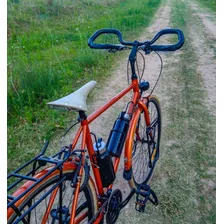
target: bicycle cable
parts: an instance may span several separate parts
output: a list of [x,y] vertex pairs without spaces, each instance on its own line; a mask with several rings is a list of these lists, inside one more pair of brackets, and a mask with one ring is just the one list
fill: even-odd
[[160,68],[160,72],[156,82],[150,94],[150,96],[151,96],[156,86],[157,85],[162,73],[163,66],[163,62],[162,58],[158,52],[156,51],[154,51],[158,56],[160,59],[161,64]]
[[76,125],[81,122],[79,122],[79,121],[75,123],[70,126],[64,133],[60,141],[60,143],[61,145],[63,141],[68,132]]
[[136,57],[136,63],[138,71],[138,74],[140,78],[139,79],[140,84],[142,79],[142,78],[144,74],[145,68],[145,58],[143,54],[138,50],[137,53],[139,53],[142,57],[143,61],[143,65],[141,77],[139,74],[139,71],[137,59]]
[[128,59],[127,66],[127,82],[129,86],[129,77],[128,73],[129,65],[130,63]]
[[[135,61],[137,69],[138,77],[140,77],[139,80],[140,83],[143,76],[145,69],[145,58],[143,54],[138,50],[137,49],[137,53],[138,53],[142,56],[143,62],[143,67],[141,76],[138,74],[140,74],[138,64],[138,59],[136,56],[136,63]],[[128,59],[127,66],[127,82],[129,86],[129,73],[128,73],[130,61]]]
[[[163,62],[162,58],[158,52],[156,51],[154,51],[158,56],[160,60],[161,63],[159,75],[153,88],[152,89],[151,93],[150,94],[151,96],[152,94],[155,89],[155,88],[157,85],[162,73],[163,67]],[[137,59],[138,60],[136,56],[136,62],[138,73],[140,83],[141,82],[145,69],[145,58],[143,54],[138,50],[137,52],[142,56],[143,60],[143,68],[141,76],[140,77],[139,75],[139,70],[138,63]],[[129,66],[130,63],[128,59],[127,66],[127,81],[129,85],[129,72],[128,74]]]

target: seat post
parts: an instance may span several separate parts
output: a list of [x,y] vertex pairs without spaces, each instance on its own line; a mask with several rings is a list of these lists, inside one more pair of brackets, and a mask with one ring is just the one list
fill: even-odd
[[86,120],[87,118],[87,114],[86,116],[85,111],[79,110],[78,113],[79,113],[79,117],[80,121]]

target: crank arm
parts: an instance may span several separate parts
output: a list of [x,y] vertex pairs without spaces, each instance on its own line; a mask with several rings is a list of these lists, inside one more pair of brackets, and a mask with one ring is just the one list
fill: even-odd
[[117,209],[120,210],[124,208],[128,203],[133,196],[136,192],[136,189],[134,188],[132,188],[131,192],[129,194],[126,199],[119,204],[118,203]]

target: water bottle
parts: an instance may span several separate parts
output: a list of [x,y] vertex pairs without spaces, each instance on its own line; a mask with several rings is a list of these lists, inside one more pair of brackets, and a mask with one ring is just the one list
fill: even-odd
[[107,187],[111,185],[115,179],[115,174],[111,156],[106,149],[106,145],[102,140],[102,138],[99,138],[98,141],[93,144],[94,150],[96,155],[97,163],[98,167],[99,165],[99,169],[103,187]]
[[120,157],[122,152],[123,146],[125,141],[129,126],[130,119],[130,115],[127,113],[123,111],[121,113],[115,122],[112,130],[111,131],[106,145],[107,149],[112,156],[116,157]]

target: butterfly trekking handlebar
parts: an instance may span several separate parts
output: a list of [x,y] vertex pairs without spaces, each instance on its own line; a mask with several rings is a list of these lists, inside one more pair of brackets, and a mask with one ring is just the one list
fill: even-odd
[[[135,42],[128,42],[124,41],[122,37],[122,33],[119,30],[111,28],[105,28],[97,31],[89,38],[88,43],[89,47],[92,48],[97,49],[122,50],[128,47],[125,46],[135,46],[137,45],[138,47],[142,46],[142,50],[147,51],[175,51],[179,49],[183,46],[184,42],[184,35],[182,31],[178,29],[174,28],[163,29],[156,34],[152,40],[150,40],[143,42],[133,41]],[[94,42],[101,34],[114,34],[118,37],[120,44],[110,44],[94,43]],[[172,44],[166,45],[165,44],[161,45],[152,45],[162,36],[167,34],[176,34],[178,37],[178,41],[176,44]]]

